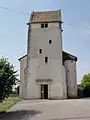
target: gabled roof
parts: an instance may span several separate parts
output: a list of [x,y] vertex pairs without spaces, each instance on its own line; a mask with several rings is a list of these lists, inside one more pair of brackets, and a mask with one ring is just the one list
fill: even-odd
[[55,11],[50,11],[36,12],[32,12],[30,19],[30,22],[33,23],[46,22],[58,22],[56,21],[60,22],[61,20],[61,14],[60,10],[53,10]]
[[[69,53],[68,53],[64,51],[62,51],[63,61],[64,62],[66,60],[73,60],[77,61],[77,57],[74,56]],[[27,55],[26,55],[22,56],[22,57],[18,59],[19,61],[25,57],[27,57]]]
[[69,53],[63,51],[62,53],[63,55],[63,61],[68,60],[73,60],[77,61],[77,57],[73,55],[72,55]]

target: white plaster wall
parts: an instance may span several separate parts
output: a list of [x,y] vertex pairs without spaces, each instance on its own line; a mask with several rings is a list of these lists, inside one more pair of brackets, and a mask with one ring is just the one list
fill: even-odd
[[43,64],[42,67],[40,64],[40,66],[38,65],[39,61],[38,59],[31,59],[31,64],[29,68],[29,72],[28,77],[29,77],[27,87],[27,94],[26,98],[34,98],[32,99],[36,98],[40,98],[41,93],[40,92],[40,84],[39,85],[36,81],[36,79],[52,79],[52,83],[49,84],[50,83],[40,83],[42,84],[47,84],[49,85],[48,97],[54,99],[56,99],[67,98],[66,83],[65,70],[64,66],[63,66],[59,64],[59,60],[48,60],[52,63],[45,64],[47,65]]
[[37,71],[38,61],[37,59],[31,59],[30,61],[28,71],[29,69],[28,73],[28,77],[27,86],[27,93],[25,97],[25,98],[30,99],[30,98],[33,99],[40,98],[40,87],[37,83],[36,85],[36,75]]
[[[40,25],[38,24],[32,24],[31,27],[31,32],[29,48],[30,49],[30,53],[28,53],[29,58],[28,61],[28,70],[27,89],[27,93],[26,98],[40,98],[40,84],[39,86],[36,82],[36,79],[40,79],[38,78],[45,79],[45,78],[47,79],[51,78],[53,81],[51,85],[52,86],[48,88],[51,89],[51,93],[49,94],[51,97],[52,98],[66,98],[66,85],[65,70],[64,66],[62,64],[62,42],[61,31],[59,27],[59,22],[58,24],[54,23],[49,23],[48,26],[50,27],[46,28],[40,28]],[[47,56],[49,61],[47,64],[44,61],[45,56]],[[42,49],[43,53],[41,54],[39,54],[39,49]],[[48,40],[52,40],[52,44],[49,44]]]
[[64,63],[66,70],[66,75],[67,79],[66,77],[67,81],[68,95],[70,97],[76,97],[77,95],[77,84],[76,71],[76,61],[68,60],[67,59]]
[[26,67],[27,57],[26,55],[25,58],[24,56],[21,60],[20,58],[20,82],[21,80],[20,85],[20,97],[24,97],[24,88],[25,84],[24,81],[25,83],[24,78],[24,71]]
[[[32,28],[31,31],[30,44],[29,49],[30,47],[30,58],[34,58],[41,57],[49,56],[51,58],[56,58],[60,59],[60,64],[62,64],[62,52],[59,51],[62,51],[62,41],[61,34],[59,26],[57,28],[57,24],[55,23],[51,23],[56,25],[56,28],[53,24],[54,27],[44,28],[37,28],[39,29],[35,28]],[[43,51],[43,53],[41,54],[39,54],[39,49],[42,49]],[[49,40],[52,40],[52,44],[49,44]],[[32,26],[34,25],[36,24],[32,24]],[[37,24],[36,25],[37,27]]]
[[37,73],[36,79],[52,79],[51,88],[50,87],[51,91],[51,93],[49,90],[50,97],[55,99],[56,98],[60,99],[61,98],[66,98],[67,97],[66,94],[67,96],[66,87],[66,76],[65,78],[66,74],[65,76],[65,70],[64,66],[60,65],[60,60],[58,59],[53,59],[55,58],[51,59],[49,57],[49,62],[48,63],[44,63],[44,62],[43,60],[43,64],[38,64]]
[[[59,24],[57,23],[49,23],[48,26],[50,28],[55,27],[59,27]],[[39,23],[35,24],[31,24],[31,28],[41,28],[41,24]]]
[[51,93],[51,98],[56,99],[68,98],[67,97],[66,85],[66,81],[65,70],[64,66],[56,64],[54,64],[53,69],[53,74],[52,72],[53,76],[53,79],[52,77],[53,82],[51,86],[51,92],[50,95]]

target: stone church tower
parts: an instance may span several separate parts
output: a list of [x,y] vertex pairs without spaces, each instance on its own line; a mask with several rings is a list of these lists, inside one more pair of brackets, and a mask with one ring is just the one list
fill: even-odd
[[[50,98],[55,98],[59,99],[68,97],[67,96],[66,89],[66,84],[65,69],[62,62],[62,47],[61,22],[61,15],[60,11],[48,11],[46,12],[34,12],[32,13],[29,25],[28,36],[28,43],[27,64],[28,62],[27,71],[27,89],[26,98],[40,98],[41,96],[41,94],[49,94],[45,96],[47,97]],[[49,93],[44,93],[47,92]],[[44,92],[43,90],[44,88]]]
[[[29,99],[37,99],[41,98],[46,99],[66,99],[68,91],[67,82],[68,81],[66,77],[69,75],[68,79],[69,78],[71,81],[73,77],[73,82],[75,87],[76,85],[76,73],[69,73],[74,75],[72,76],[71,78],[69,74],[67,74],[66,69],[69,69],[69,67],[71,67],[71,62],[65,61],[65,66],[64,64],[64,60],[62,59],[69,60],[74,60],[74,61],[71,68],[70,69],[71,71],[77,69],[73,66],[75,66],[76,57],[73,56],[69,54],[68,57],[64,57],[68,55],[62,51],[62,39],[61,14],[60,10],[56,10],[58,11],[54,11],[36,12],[32,12],[30,19],[30,21],[28,24],[28,39],[27,58],[25,58],[22,66],[25,64],[26,67],[27,68],[21,67],[21,71],[24,68],[24,74],[22,71],[21,74],[21,75],[24,80],[22,89],[24,98]],[[74,90],[74,96],[78,95],[77,94],[76,91],[76,87]],[[70,64],[70,65],[68,64],[69,62]],[[69,92],[71,90],[70,88]]]

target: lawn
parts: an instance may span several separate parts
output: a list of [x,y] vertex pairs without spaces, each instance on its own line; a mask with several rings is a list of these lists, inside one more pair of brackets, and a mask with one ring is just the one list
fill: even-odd
[[0,103],[0,112],[5,112],[18,102],[19,102],[24,99],[21,98],[19,97],[10,97],[4,100],[4,101]]

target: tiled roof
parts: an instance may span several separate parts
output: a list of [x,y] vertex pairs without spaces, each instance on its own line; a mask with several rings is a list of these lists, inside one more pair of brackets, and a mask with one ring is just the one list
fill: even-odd
[[53,21],[51,22],[61,21],[61,14],[60,10],[55,10],[57,11],[51,11],[37,12],[32,12],[31,16],[30,21],[34,23],[39,22],[49,22]]
[[77,61],[77,57],[72,55],[69,53],[63,51],[62,53],[63,57],[63,61],[68,60],[73,60]]

